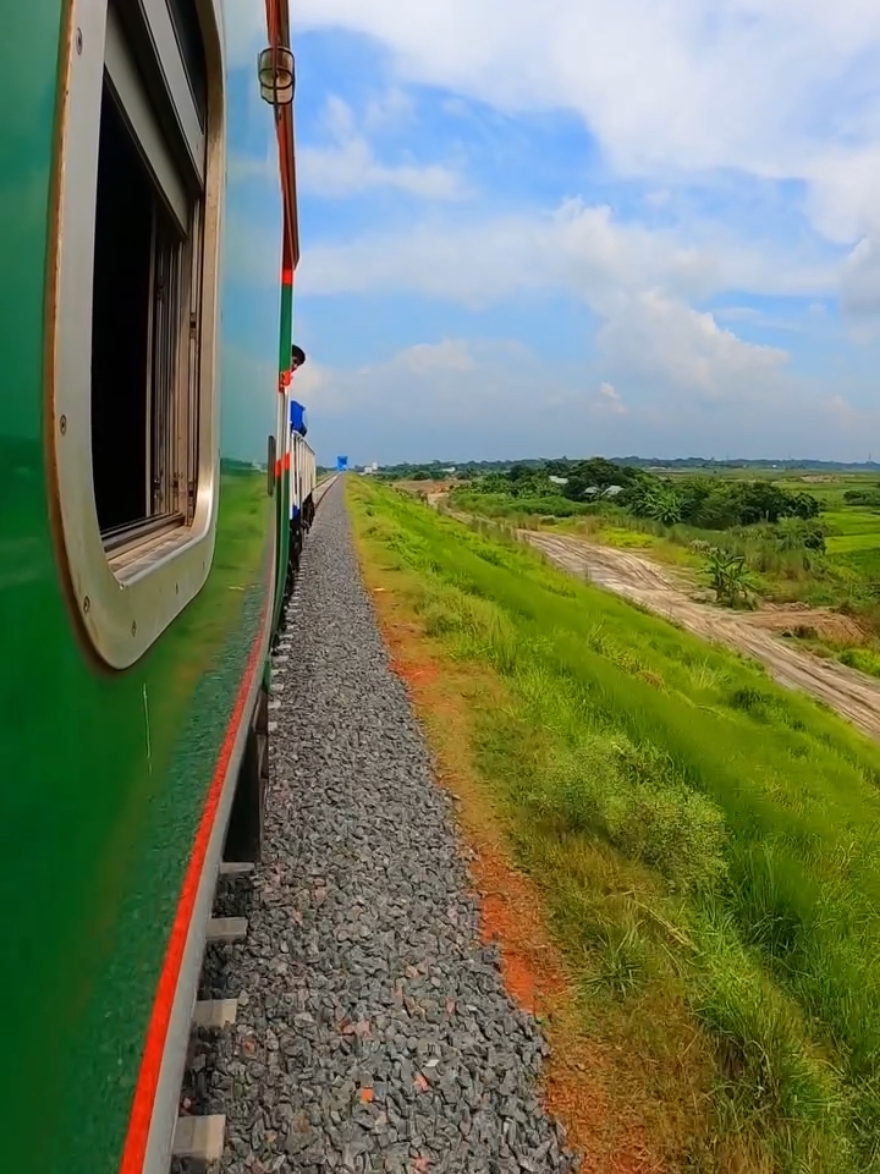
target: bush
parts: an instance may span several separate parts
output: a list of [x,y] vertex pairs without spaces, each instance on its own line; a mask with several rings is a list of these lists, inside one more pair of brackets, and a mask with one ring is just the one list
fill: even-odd
[[744,603],[748,600],[749,591],[752,586],[744,556],[732,555],[719,549],[710,552],[707,563],[706,572],[709,583],[716,593],[717,601],[727,606],[734,607]]
[[844,491],[843,500],[848,504],[858,506],[862,506],[875,509],[880,509],[880,490],[876,489],[856,489]]
[[597,833],[627,855],[659,870],[681,891],[709,891],[726,876],[724,849],[726,835],[722,813],[710,800],[685,786],[676,776],[668,760],[648,743],[639,749],[621,736],[612,741],[602,734],[586,731],[574,748],[559,751],[532,800],[541,811],[557,815],[569,831]]

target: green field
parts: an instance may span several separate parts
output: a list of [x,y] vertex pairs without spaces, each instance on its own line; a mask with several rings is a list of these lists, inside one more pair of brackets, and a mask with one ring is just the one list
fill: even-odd
[[498,806],[521,864],[541,885],[555,932],[577,977],[584,1028],[625,1056],[658,1109],[679,1120],[692,1066],[706,1063],[710,1072],[703,1108],[691,1114],[692,1132],[664,1154],[665,1170],[857,1174],[880,1172],[880,749],[812,700],[775,687],[760,668],[549,568],[527,549],[483,536],[390,489],[359,481],[348,488],[361,547],[418,615],[422,630],[452,663],[473,665],[498,677],[506,702],[472,713],[472,746],[486,787]]
[[827,547],[830,554],[848,553],[854,550],[876,549],[880,544],[880,514],[856,507],[846,508],[823,509],[820,517],[829,528]]
[[[844,494],[850,491],[878,490],[878,481],[875,475],[855,474],[836,478],[833,482],[801,486],[818,499],[822,508],[819,517],[827,531],[826,546],[830,575],[839,579],[838,589],[831,591],[829,602],[855,604],[855,611],[861,611],[870,627],[877,629],[876,602],[880,585],[880,508],[870,508],[845,502]],[[780,485],[787,486],[790,482],[782,481]]]
[[836,657],[873,675],[880,675],[880,481],[875,473],[813,474],[794,472],[781,476],[763,469],[742,469],[650,475],[661,494],[686,495],[696,482],[721,492],[725,485],[743,487],[749,482],[776,487],[787,495],[812,498],[820,507],[814,519],[783,518],[773,523],[697,525],[692,521],[646,516],[622,495],[618,500],[571,500],[538,469],[530,469],[520,482],[502,473],[455,488],[448,502],[454,510],[490,518],[505,525],[556,529],[581,534],[604,545],[640,549],[651,559],[677,565],[706,584],[710,548],[716,547],[745,564],[747,592],[753,602],[798,603],[844,612],[857,621],[862,636],[856,637],[853,626],[830,629],[824,635],[804,636],[812,652]]

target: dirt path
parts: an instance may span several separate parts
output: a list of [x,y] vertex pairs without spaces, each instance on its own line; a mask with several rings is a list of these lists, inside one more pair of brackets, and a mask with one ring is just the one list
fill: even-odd
[[[781,610],[775,610],[771,621],[768,614],[731,612],[691,599],[689,585],[677,580],[673,573],[632,552],[604,547],[577,538],[521,529],[519,536],[543,552],[550,562],[580,578],[586,577],[593,583],[639,603],[700,637],[730,646],[763,662],[775,680],[786,687],[800,690],[819,698],[870,736],[880,740],[880,681],[830,660],[822,660],[787,645],[772,630],[780,627]],[[794,612],[809,624],[815,612]]]

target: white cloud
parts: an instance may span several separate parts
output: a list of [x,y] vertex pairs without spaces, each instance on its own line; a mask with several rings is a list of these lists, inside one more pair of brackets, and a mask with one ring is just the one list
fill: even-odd
[[[310,362],[296,375],[299,394],[314,400],[322,412],[346,414],[359,408],[373,408],[381,401],[383,415],[393,418],[412,417],[427,425],[433,419],[476,415],[491,420],[493,410],[487,406],[500,400],[508,404],[522,380],[509,377],[518,370],[532,380],[539,372],[539,363],[533,352],[515,340],[472,340],[446,339],[436,343],[417,343],[405,348],[383,361],[351,370],[332,370]],[[505,380],[484,382],[485,372],[489,370],[506,372]]]
[[601,313],[620,291],[661,287],[683,297],[703,297],[730,288],[780,295],[798,294],[821,295],[837,289],[837,267],[811,259],[793,258],[771,243],[746,247],[720,235],[686,242],[675,230],[650,230],[642,225],[617,221],[607,206],[588,206],[571,199],[552,212],[501,216],[463,223],[417,222],[395,232],[376,233],[342,244],[312,244],[302,261],[301,289],[310,294],[362,293],[369,291],[412,291],[478,308],[522,291],[560,291],[575,295]]
[[459,340],[445,340],[437,344],[418,343],[399,353],[392,359],[389,365],[390,369],[417,376],[440,374],[452,375],[474,370],[476,362],[469,343]]
[[711,313],[699,313],[684,303],[655,292],[638,293],[620,305],[598,332],[597,342],[604,359],[616,370],[637,373],[679,393],[694,393],[709,400],[730,397],[743,401],[789,390],[782,377],[789,356],[782,349],[745,342],[729,330],[721,328]]
[[450,200],[464,198],[465,190],[458,176],[445,166],[404,164],[386,166],[377,161],[368,142],[359,136],[333,147],[303,147],[298,151],[298,177],[300,191],[328,197],[345,197],[370,188],[391,187],[423,199]]
[[[828,239],[846,245],[864,234],[880,234],[880,148],[872,143],[858,148],[835,145],[819,153],[805,170],[811,183],[807,208],[813,223]],[[880,138],[880,126],[873,137]]]
[[854,410],[847,400],[838,393],[828,398],[823,405],[826,411],[836,418],[846,420],[852,419],[855,414]]
[[875,239],[863,238],[850,254],[843,267],[841,282],[841,305],[845,311],[857,317],[869,316],[880,322],[880,243]]
[[[354,462],[440,459],[461,460],[563,455],[740,456],[820,455],[834,459],[864,459],[868,437],[880,433],[880,412],[853,407],[842,395],[834,400],[806,389],[797,398],[777,367],[784,359],[758,354],[737,339],[718,339],[710,323],[697,324],[689,338],[691,360],[704,358],[703,385],[729,393],[721,395],[670,393],[669,372],[630,369],[602,382],[592,364],[569,366],[542,359],[515,340],[451,340],[408,347],[380,362],[354,370],[323,367],[310,360],[297,375],[297,396],[310,407],[311,436],[324,460],[346,451]],[[603,373],[618,369],[611,356],[602,356]],[[674,376],[685,362],[679,354]],[[617,388],[626,386],[626,401]],[[754,426],[760,408],[760,430]]]
[[559,452],[561,436],[573,451],[586,451],[597,443],[597,425],[606,437],[615,435],[617,417],[592,422],[583,377],[573,370],[547,369],[534,352],[513,339],[448,339],[407,347],[383,361],[352,370],[311,366],[311,384],[303,378],[308,366],[297,375],[299,396],[308,404],[315,443],[328,460],[334,451],[349,453],[354,461],[446,458],[507,457]]
[[403,9],[397,0],[299,0],[296,18],[298,28],[344,28],[372,36],[389,49],[401,80],[437,85],[508,111],[567,109],[577,112],[597,136],[618,173],[659,177],[724,168],[770,178],[802,179],[810,186],[812,214],[823,231],[852,239],[868,229],[880,191],[875,145],[880,128],[880,96],[875,81],[880,62],[880,6],[873,0],[673,0],[559,0],[539,6],[528,0],[507,0],[501,19],[497,0],[422,0],[417,8]]
[[866,408],[855,405],[844,395],[836,394],[819,403],[816,418],[818,427],[822,432],[824,444],[830,447],[845,446],[844,450],[854,455],[850,459],[865,460],[869,455],[877,459],[876,439],[880,432],[880,409],[874,407]]
[[628,410],[619,393],[613,384],[603,381],[600,385],[597,398],[594,406],[600,411],[609,412],[615,415],[626,415]]
[[[720,285],[728,262],[724,255],[685,249],[671,234],[651,233],[638,226],[616,224],[607,208],[588,208],[572,202],[541,221],[515,217],[446,233],[428,225],[417,226],[403,240],[363,241],[347,248],[314,248],[303,261],[301,289],[304,293],[376,290],[411,290],[480,307],[521,290],[536,292],[562,289],[580,299],[601,321],[595,341],[605,370],[629,383],[632,375],[672,401],[779,400],[793,393],[786,350],[749,343],[721,325],[712,314],[692,309],[687,298]],[[628,411],[610,380],[590,403],[606,417],[626,415]],[[799,283],[804,274],[780,273],[769,255],[762,260],[767,277]],[[546,402],[548,391],[541,388],[541,401]],[[585,315],[584,334],[592,328]],[[416,348],[407,361],[422,353]],[[431,352],[434,367],[439,353]]]
[[[298,184],[301,191],[329,197],[345,197],[370,188],[390,187],[420,198],[432,200],[457,200],[466,196],[467,192],[459,173],[443,165],[406,162],[389,165],[379,161],[366,137],[357,131],[354,113],[342,99],[334,95],[327,100],[324,121],[331,143],[319,146],[299,146],[297,154]],[[400,100],[391,97],[385,106],[375,103],[367,109],[366,122],[374,125],[401,112]]]

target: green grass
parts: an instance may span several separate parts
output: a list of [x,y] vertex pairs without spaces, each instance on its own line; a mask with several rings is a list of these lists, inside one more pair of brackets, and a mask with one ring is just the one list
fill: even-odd
[[[511,708],[478,715],[482,761],[488,775],[502,781],[522,860],[546,889],[561,938],[582,974],[584,995],[599,1016],[603,1001],[636,1002],[648,989],[683,989],[692,1014],[715,1043],[715,1113],[721,1132],[752,1136],[779,1172],[880,1172],[880,749],[816,703],[776,687],[760,668],[545,566],[534,553],[475,533],[388,489],[358,484],[350,490],[359,529],[391,565],[412,575],[425,628],[458,658],[489,666],[509,685]],[[617,892],[594,891],[577,872],[578,852],[599,844],[636,877],[636,907]]]
[[823,511],[821,518],[828,525],[830,533],[826,541],[827,550],[831,555],[880,548],[880,515],[856,508]]

